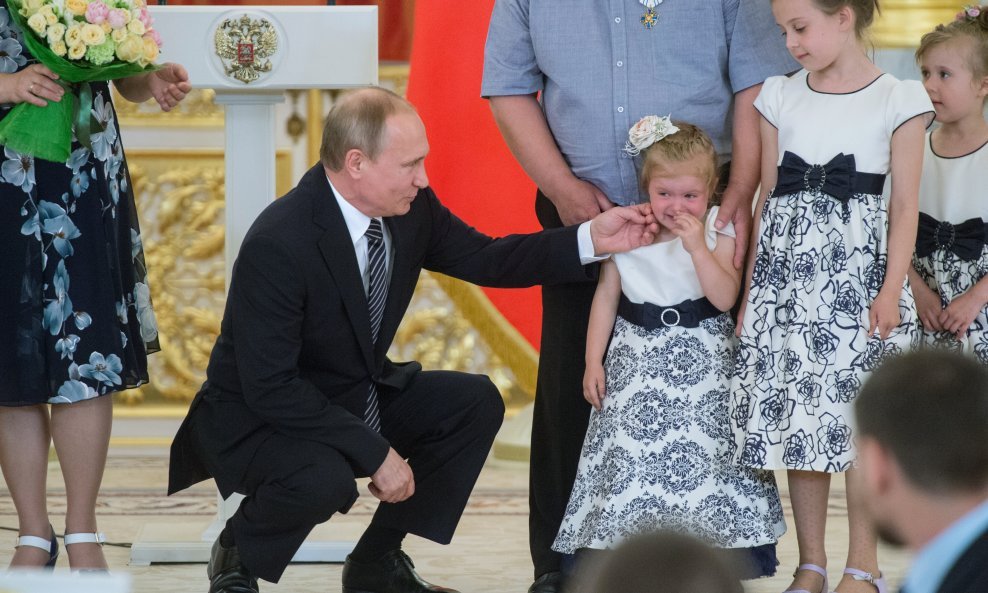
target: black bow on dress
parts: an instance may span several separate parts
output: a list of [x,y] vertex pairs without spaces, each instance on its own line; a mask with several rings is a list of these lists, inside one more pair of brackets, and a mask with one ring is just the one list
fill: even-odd
[[963,260],[970,261],[980,257],[986,241],[986,226],[981,218],[971,218],[957,225],[938,220],[922,212],[919,215],[919,223],[916,244],[916,257],[926,257],[938,250],[949,250]]
[[817,193],[825,193],[838,200],[845,203],[852,197],[856,173],[854,155],[837,154],[826,165],[811,165],[792,152],[786,151],[778,168],[778,178],[775,193],[781,195],[802,191]]

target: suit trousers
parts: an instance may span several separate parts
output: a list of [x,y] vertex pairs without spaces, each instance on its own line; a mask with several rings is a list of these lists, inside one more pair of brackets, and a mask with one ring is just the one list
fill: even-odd
[[[444,544],[449,543],[503,419],[504,407],[499,391],[486,376],[444,371],[419,372],[401,392],[382,388],[379,394],[382,420],[381,432],[401,456],[406,458],[414,474],[415,492],[411,498],[397,504],[379,503],[373,523],[423,537]],[[358,496],[353,468],[339,452],[323,445],[276,432],[260,446],[238,491],[247,496],[229,522],[244,565],[255,576],[276,583],[312,528],[338,512],[347,512]]]
[[[562,555],[550,549],[560,527],[573,486],[591,409],[582,394],[587,329],[591,304],[596,287],[596,281],[542,287],[542,334],[533,419],[530,457],[529,528],[529,542],[535,577],[560,569]],[[555,207],[540,191],[536,198],[536,212],[543,228],[557,228],[563,226]]]

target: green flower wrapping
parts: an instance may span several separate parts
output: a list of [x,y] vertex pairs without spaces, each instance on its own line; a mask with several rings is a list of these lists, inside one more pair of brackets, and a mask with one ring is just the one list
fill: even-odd
[[59,76],[59,82],[66,90],[60,102],[48,102],[47,107],[39,107],[25,102],[15,106],[0,123],[0,143],[20,153],[55,162],[64,162],[70,155],[74,127],[76,138],[85,146],[91,149],[90,138],[93,126],[101,126],[92,119],[92,93],[89,82],[114,80],[157,70],[157,65],[142,65],[115,60],[111,47],[108,53],[98,46],[88,48],[87,52],[95,52],[94,61],[105,61],[102,67],[80,62],[76,63],[56,55],[49,47],[46,40],[37,36],[21,14],[22,0],[8,0],[8,11],[13,22],[22,32],[25,46],[37,60]]

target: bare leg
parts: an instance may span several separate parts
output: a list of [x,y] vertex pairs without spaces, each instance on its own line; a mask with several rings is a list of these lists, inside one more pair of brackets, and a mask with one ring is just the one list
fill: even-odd
[[[0,408],[0,465],[18,515],[19,535],[30,535],[49,540],[51,535],[46,499],[47,464],[50,446],[49,427],[49,418],[46,405]],[[11,567],[41,567],[47,562],[49,554],[38,548],[25,546],[16,549],[10,564]]]
[[[821,472],[789,470],[788,475],[789,490],[792,505],[799,552],[799,564],[814,564],[826,569],[827,565],[827,557],[825,547],[825,534],[831,474]],[[814,593],[822,590],[824,581],[822,576],[814,572],[803,570],[797,572],[789,589],[804,589]]]
[[[51,431],[65,481],[67,502],[65,533],[93,533],[97,531],[95,508],[105,466],[112,423],[112,396],[108,395],[76,403],[52,406]],[[91,568],[105,569],[107,565],[100,546],[94,543],[80,543],[65,547],[69,554],[70,568],[75,569]]]
[[[877,577],[880,576],[877,555],[877,540],[864,506],[862,498],[865,494],[860,470],[850,470],[845,473],[849,528],[849,548],[846,566],[868,572]],[[843,593],[875,593],[877,590],[875,586],[867,582],[857,581],[848,575],[843,575],[836,589]]]

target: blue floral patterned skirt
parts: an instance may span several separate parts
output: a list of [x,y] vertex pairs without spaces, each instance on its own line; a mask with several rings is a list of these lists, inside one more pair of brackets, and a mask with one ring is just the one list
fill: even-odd
[[91,150],[76,143],[66,163],[53,163],[5,149],[0,167],[0,405],[12,406],[48,403],[72,403],[147,383],[147,353],[158,351],[157,328],[152,308],[133,192],[106,83],[94,85],[93,117],[95,121]]
[[647,329],[617,317],[605,362],[606,395],[600,411],[592,410],[574,485],[562,524],[552,549],[569,554],[582,548],[609,549],[630,536],[663,528],[689,533],[719,547],[751,550],[759,547],[772,558],[759,558],[748,576],[760,576],[774,573],[772,546],[785,530],[782,508],[773,473],[737,466],[734,461],[735,447],[729,424],[729,389],[735,341],[733,321],[727,313],[702,321],[698,328],[667,327]]

